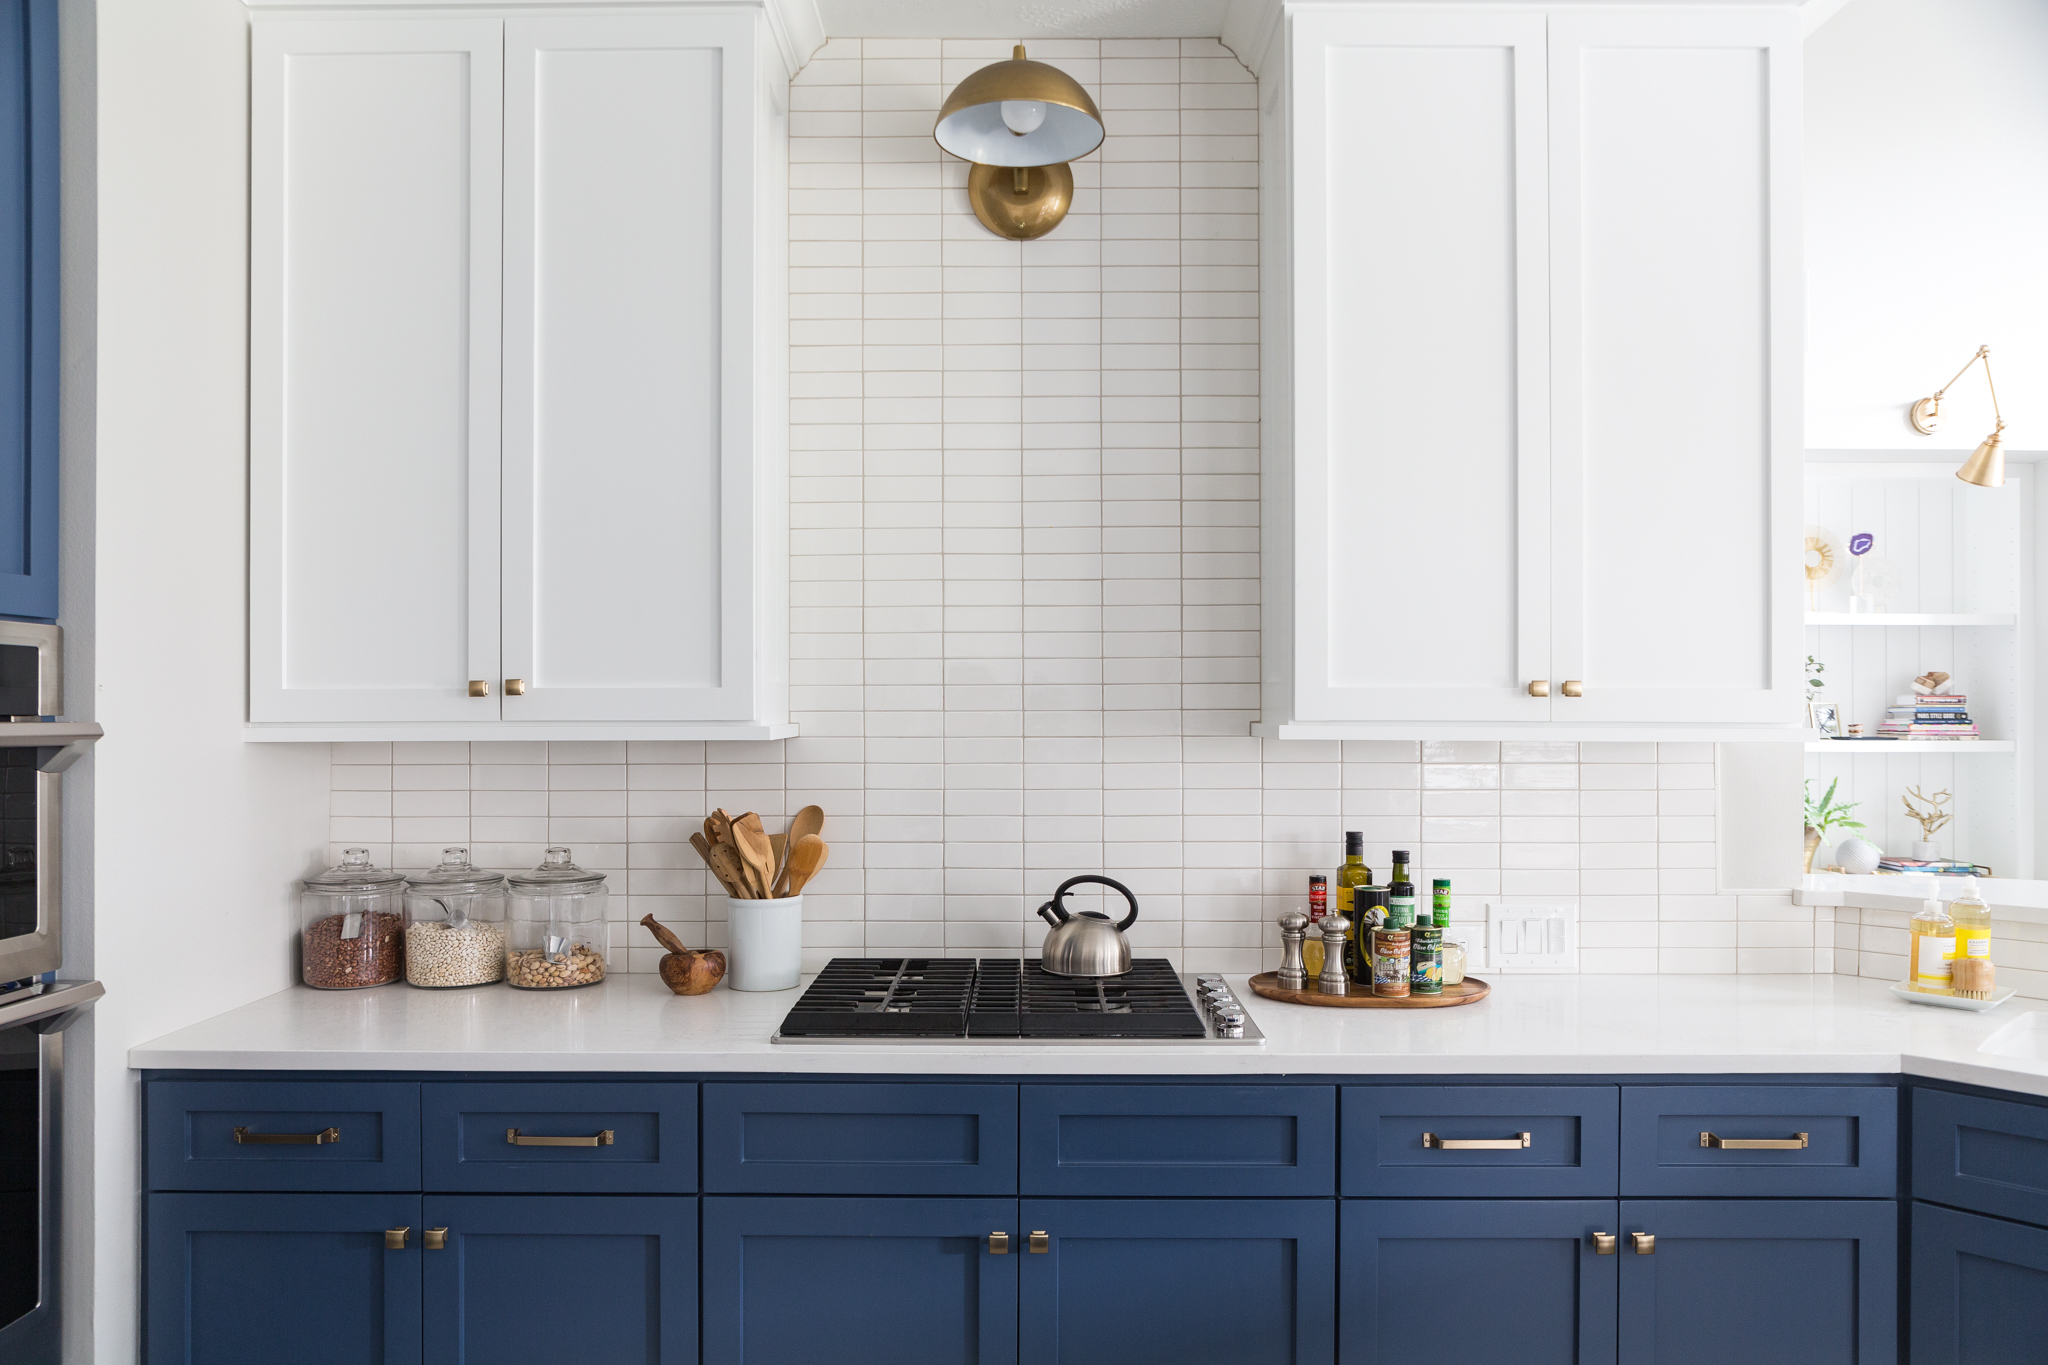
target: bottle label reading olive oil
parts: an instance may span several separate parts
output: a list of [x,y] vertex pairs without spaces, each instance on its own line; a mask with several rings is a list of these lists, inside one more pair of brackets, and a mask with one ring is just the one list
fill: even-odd
[[1372,932],[1372,991],[1375,996],[1400,998],[1411,994],[1411,933],[1405,929],[1384,929]]
[[1432,925],[1417,925],[1410,932],[1410,978],[1412,994],[1419,996],[1442,994],[1444,988],[1442,954],[1442,930]]

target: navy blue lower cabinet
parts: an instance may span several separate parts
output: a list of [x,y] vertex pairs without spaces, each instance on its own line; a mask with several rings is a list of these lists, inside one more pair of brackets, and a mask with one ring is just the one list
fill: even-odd
[[614,1193],[694,1193],[697,1180],[697,1086],[685,1082],[511,1082],[426,1083],[421,1100],[422,1167],[426,1188],[453,1192]]
[[1616,1365],[1618,1255],[1599,1255],[1594,1235],[1619,1233],[1619,1213],[1614,1200],[1346,1200],[1342,1206],[1342,1277],[1320,1276],[1320,1284],[1341,1294],[1341,1351],[1342,1365],[1438,1365],[1447,1360],[1543,1365]]
[[1335,1193],[1336,1094],[1330,1086],[1130,1085],[1025,1085],[1020,1089],[1020,1192],[1039,1195],[1132,1196],[1328,1196]]
[[1020,1264],[1020,1365],[1185,1365],[1196,1361],[1251,1365],[1322,1365],[1331,1360],[1335,1341],[1336,1204],[1330,1200],[1024,1200],[1018,1206],[1024,1245]]
[[501,1196],[426,1195],[423,1209],[424,1231],[442,1230],[446,1245],[423,1250],[426,1357],[437,1365],[694,1365],[698,1358],[697,1198],[687,1196]]
[[[421,1360],[421,1198],[418,1194],[162,1193],[148,1196],[148,1254],[145,1281],[146,1359],[153,1365],[241,1365],[266,1361],[311,1365],[418,1365]],[[403,1248],[389,1247],[387,1233],[405,1229]]]
[[1912,1098],[1913,1126],[1911,1197],[2039,1224],[2048,1224],[2048,1108],[1916,1086]]
[[2048,1360],[2048,1230],[1915,1202],[1911,1211],[1910,1358],[1914,1365],[2011,1365]]
[[[982,1198],[705,1196],[702,1203],[704,1365],[1012,1365],[1017,1359],[1019,1263],[1025,1255],[1015,1198]],[[1000,1253],[991,1247],[991,1233],[1003,1234]]]
[[704,1188],[706,1192],[871,1195],[1014,1195],[1017,1191],[1018,1098],[1016,1085],[932,1083],[737,1082],[705,1084],[703,1099]]
[[1897,1360],[1898,1205],[1893,1201],[1779,1200],[1621,1200],[1621,1365],[1894,1365]]
[[1415,1086],[1346,1086],[1341,1093],[1343,1193],[1348,1196],[1444,1198],[1611,1198],[1617,1194],[1618,1086]]

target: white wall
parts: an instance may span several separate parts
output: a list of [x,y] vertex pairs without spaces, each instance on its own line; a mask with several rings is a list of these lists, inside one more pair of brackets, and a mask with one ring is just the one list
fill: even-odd
[[139,1171],[138,1077],[125,1066],[129,1046],[276,990],[292,980],[292,883],[325,853],[327,756],[323,746],[244,745],[240,737],[244,687],[247,13],[238,0],[98,0],[98,326],[94,698],[86,708],[109,732],[93,761],[96,819],[91,969],[108,987],[93,1021],[95,1222],[94,1360],[131,1362],[137,1355]]
[[2039,0],[1856,0],[1806,41],[1808,299],[1807,444],[1823,449],[1971,449],[1992,427],[1991,409],[1981,377],[1973,375],[1944,404],[1946,427],[1934,437],[1920,438],[1905,422],[1906,407],[1947,380],[1981,343],[1991,344],[2011,449],[2048,450],[2048,252],[2042,249],[2042,224],[2048,221],[2048,5]]

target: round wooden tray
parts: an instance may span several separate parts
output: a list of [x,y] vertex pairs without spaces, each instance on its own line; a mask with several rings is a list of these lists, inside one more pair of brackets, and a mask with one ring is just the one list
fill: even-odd
[[1424,1009],[1468,1005],[1485,998],[1490,992],[1490,986],[1482,980],[1468,975],[1459,985],[1445,987],[1440,996],[1377,997],[1369,994],[1325,995],[1312,990],[1300,991],[1283,989],[1278,985],[1276,972],[1266,972],[1252,976],[1249,983],[1254,993],[1266,998],[1293,1004],[1341,1008]]

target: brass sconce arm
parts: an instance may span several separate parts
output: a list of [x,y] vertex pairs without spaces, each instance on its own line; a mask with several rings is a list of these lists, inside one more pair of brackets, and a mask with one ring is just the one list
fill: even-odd
[[2003,485],[2003,433],[2005,429],[1990,365],[1988,345],[1980,345],[1977,351],[1949,381],[1931,395],[1914,402],[1909,411],[1909,419],[1915,431],[1922,435],[1933,435],[1940,427],[1940,405],[1947,391],[1981,360],[1994,411],[1995,429],[1976,449],[1957,472],[1958,479],[1980,486],[1995,487]]

